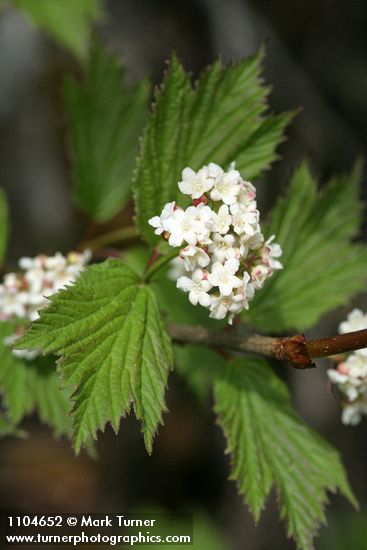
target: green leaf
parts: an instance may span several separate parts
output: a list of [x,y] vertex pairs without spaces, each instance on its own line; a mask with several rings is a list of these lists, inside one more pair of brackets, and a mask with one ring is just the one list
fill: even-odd
[[323,530],[318,541],[318,550],[344,550],[350,548],[364,550],[365,542],[367,539],[367,514],[366,509],[362,510],[357,514],[353,511],[336,509],[328,515],[328,529]]
[[92,218],[99,222],[105,222],[115,215],[125,204],[130,195],[132,174],[138,147],[138,139],[146,117],[149,88],[148,80],[141,81],[138,85],[127,87],[124,83],[122,69],[117,59],[99,44],[94,43],[89,59],[83,83],[79,83],[73,78],[68,78],[65,88],[65,100],[70,132],[70,149],[72,154],[75,185],[74,198],[79,207]]
[[216,320],[209,318],[208,312],[204,308],[197,306],[193,306],[190,302],[187,295],[177,289],[176,282],[168,278],[166,269],[162,271],[152,285],[153,290],[157,296],[161,308],[169,321],[186,324],[210,326],[215,327],[225,326],[225,323],[221,323]]
[[28,387],[34,403],[34,407],[41,422],[52,427],[55,435],[58,436],[65,434],[70,437],[72,433],[72,420],[70,415],[71,411],[70,391],[62,388],[59,377],[57,376],[54,357],[37,357],[30,365],[26,366],[28,373]]
[[285,519],[289,536],[295,539],[299,548],[305,550],[313,548],[312,540],[320,524],[325,523],[324,508],[328,501],[328,491],[333,492],[340,491],[352,504],[357,505],[346,478],[338,453],[324,440],[301,420],[292,407],[287,389],[264,360],[249,358],[228,363],[226,374],[215,383],[215,409],[227,440],[227,449],[232,459],[231,478],[237,482],[239,492],[245,500],[257,521],[271,489],[275,485],[279,500],[281,518]]
[[185,106],[191,93],[189,78],[174,55],[173,55],[161,89],[156,89],[153,109],[144,132],[134,183],[136,212],[136,219],[140,232],[148,243],[159,241],[154,236],[147,223],[148,219],[157,214],[165,203],[177,195],[175,187],[179,170],[176,165],[176,160],[185,131]]
[[9,224],[8,217],[9,219],[7,200],[4,192],[0,188],[0,263],[2,263],[4,259],[6,251],[8,239],[8,228]]
[[92,25],[102,16],[102,6],[100,0],[11,0],[14,7],[24,12],[29,19],[37,26],[44,30],[80,59],[86,59],[88,51]]
[[[226,325],[225,321],[222,322],[209,317],[207,311],[203,308],[191,305],[186,294],[177,290],[176,281],[168,275],[172,267],[169,263],[167,267],[162,269],[155,274],[150,286],[156,295],[159,304],[164,316],[167,321],[188,324],[210,326],[217,329]],[[124,261],[142,277],[151,253],[148,247],[144,245],[139,245],[124,251]]]
[[[22,430],[18,429],[3,413],[1,414],[0,415],[0,437],[13,436],[21,438],[26,437],[27,434]],[[0,8],[1,6],[1,1],[0,3]]]
[[297,170],[292,179],[286,196],[278,201],[271,218],[271,223],[266,232],[270,235],[275,234],[276,242],[280,243],[283,249],[282,261],[284,269],[275,273],[270,279],[263,290],[258,292],[249,310],[244,316],[247,322],[265,331],[280,332],[291,329],[302,331],[316,323],[322,315],[338,306],[346,304],[353,295],[365,289],[367,278],[367,248],[351,241],[358,233],[361,222],[361,204],[358,198],[358,185],[361,169],[357,166],[351,175],[333,179],[328,184],[321,192],[317,192],[317,183],[310,173],[308,166],[304,163]]
[[202,403],[207,405],[209,402],[209,398],[214,377],[218,377],[225,365],[225,360],[219,354],[212,350],[202,346],[192,345],[177,345],[174,347],[175,355],[175,371],[184,378],[193,392]]
[[179,194],[177,183],[180,179],[182,171],[187,165],[196,170],[206,163],[215,162],[225,167],[235,160],[244,178],[256,178],[276,158],[275,149],[283,139],[283,130],[294,114],[286,113],[279,116],[265,116],[267,90],[260,77],[262,54],[262,50],[259,54],[223,68],[219,60],[206,70],[194,87],[174,54],[171,59],[161,87],[156,90],[153,108],[144,133],[134,181],[137,223],[141,234],[148,243],[153,244],[158,241],[147,221],[150,217],[159,214],[164,204],[179,197],[182,204],[183,196]]
[[73,398],[74,440],[77,451],[99,429],[103,430],[107,421],[111,422],[114,430],[118,431],[120,418],[130,411],[132,400],[137,418],[142,421],[145,442],[148,452],[152,452],[152,441],[158,426],[162,421],[162,413],[166,410],[164,397],[168,374],[173,365],[173,357],[171,343],[161,319],[155,295],[150,288],[141,284],[138,276],[120,260],[109,260],[101,264],[94,265],[85,270],[74,285],[54,295],[50,306],[42,310],[40,319],[22,339],[19,348],[41,348],[45,353],[53,352],[62,357],[59,367],[66,386],[76,388]]
[[68,393],[60,388],[60,382],[57,376],[54,361],[50,358],[45,359],[40,357],[31,361],[19,358],[14,355],[8,345],[4,344],[4,339],[13,334],[16,326],[16,322],[0,322],[0,389],[8,423],[14,428],[29,414],[36,412],[41,421],[53,428],[55,435],[58,436],[63,434],[71,435],[70,403]]
[[14,425],[18,424],[24,416],[32,412],[34,404],[32,397],[28,389],[28,373],[25,362],[13,354],[10,348],[4,341],[7,337],[13,335],[16,325],[14,322],[6,322],[2,321],[0,324],[0,389],[2,396],[2,400],[8,415]]
[[244,149],[245,154],[240,154],[236,163],[236,167],[248,180],[256,177],[273,162],[280,158],[276,151],[276,146],[284,140],[284,131],[295,116],[296,112],[291,112],[278,115],[271,115],[266,118],[248,140]]

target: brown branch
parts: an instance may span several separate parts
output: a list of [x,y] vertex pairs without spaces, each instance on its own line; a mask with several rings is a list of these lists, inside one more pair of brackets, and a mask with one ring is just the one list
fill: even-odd
[[222,347],[229,350],[247,352],[256,352],[276,357],[272,351],[275,339],[271,337],[255,335],[244,336],[239,334],[227,331],[216,331],[201,326],[174,324],[169,324],[169,331],[174,341],[185,343],[202,344],[212,347]]
[[311,357],[325,357],[327,356],[341,354],[360,349],[367,348],[367,329],[360,330],[326,338],[321,338],[308,341],[308,349]]
[[202,327],[188,325],[170,324],[168,328],[173,340],[177,342],[199,344],[206,345],[215,348],[247,353],[255,353],[289,362],[295,368],[301,369],[315,367],[312,358],[331,356],[367,347],[367,329],[330,337],[308,340],[302,335],[296,335],[289,337],[278,338],[256,335],[244,335],[223,331],[217,331]]

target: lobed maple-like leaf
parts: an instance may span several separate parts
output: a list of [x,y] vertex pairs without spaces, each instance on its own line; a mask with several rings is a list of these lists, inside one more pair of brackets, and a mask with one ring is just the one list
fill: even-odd
[[212,161],[225,167],[235,160],[243,178],[254,179],[277,158],[275,151],[280,142],[284,139],[283,132],[295,113],[286,113],[276,116],[266,114],[266,98],[269,90],[263,84],[260,74],[263,53],[261,49],[256,55],[224,68],[219,60],[206,70],[194,86],[175,55],[171,58],[161,87],[156,89],[154,104],[144,132],[134,180],[136,219],[141,234],[147,243],[155,244],[158,240],[148,223],[148,219],[158,214],[166,203],[183,197],[179,193],[177,183],[181,178],[181,172],[187,165],[195,170]]
[[313,538],[320,524],[326,522],[324,508],[328,501],[328,491],[335,492],[339,490],[352,504],[357,505],[350,488],[337,452],[299,417],[292,407],[286,386],[274,373],[264,359],[248,358],[230,362],[215,382],[214,392],[215,398],[215,410],[227,440],[227,451],[232,456],[231,479],[236,481],[239,492],[244,498],[256,520],[259,518],[271,489],[275,487],[279,499],[280,515],[286,522],[288,535],[293,537],[301,550],[310,550],[313,546]]
[[358,197],[360,174],[360,168],[358,164],[352,174],[332,179],[320,192],[317,188],[317,182],[311,174],[307,164],[303,163],[295,172],[286,195],[279,200],[271,216],[270,224],[266,230],[268,235],[275,235],[283,250],[281,261],[285,269],[274,273],[261,291],[257,292],[248,312],[242,316],[247,322],[264,331],[281,332],[291,329],[302,331],[314,325],[322,315],[339,306],[347,304],[352,296],[364,290],[367,282],[367,248],[355,242],[361,223],[361,203]]
[[109,421],[117,432],[121,417],[129,413],[132,402],[137,419],[141,420],[147,451],[152,452],[153,438],[162,419],[162,414],[166,409],[164,398],[168,374],[173,365],[172,346],[160,316],[156,298],[152,290],[141,283],[139,276],[119,260],[108,260],[101,264],[91,266],[84,271],[75,284],[52,296],[50,306],[42,310],[40,318],[22,338],[19,345],[23,348],[39,348],[48,353],[52,352],[60,356],[59,370],[67,387],[76,388],[73,396],[74,442],[77,451]]

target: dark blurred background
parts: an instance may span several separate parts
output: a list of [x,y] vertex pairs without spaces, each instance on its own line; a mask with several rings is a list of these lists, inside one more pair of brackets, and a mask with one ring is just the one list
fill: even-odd
[[[323,180],[332,173],[350,170],[357,156],[367,156],[367,3],[362,1],[324,0],[277,1],[261,0],[109,0],[105,2],[106,17],[96,30],[113,51],[118,52],[132,81],[148,73],[158,83],[171,49],[175,48],[184,65],[195,76],[220,53],[225,62],[251,54],[266,40],[267,46],[265,77],[274,87],[270,100],[272,109],[278,111],[302,107],[281,148],[282,158],[267,175],[261,188],[261,201],[265,210],[283,188],[292,169],[305,154],[310,158],[315,171]],[[236,493],[235,483],[227,481],[229,458],[223,455],[224,440],[219,428],[214,426],[210,407],[203,407],[182,380],[173,374],[170,380],[168,403],[170,411],[156,441],[153,457],[146,455],[137,423],[131,418],[123,421],[119,436],[115,437],[110,429],[100,436],[98,446],[99,458],[96,462],[86,456],[76,459],[67,442],[52,440],[50,432],[29,420],[31,438],[24,440],[7,439],[2,442],[0,457],[0,485],[3,509],[16,507],[27,512],[52,511],[128,512],[143,507],[149,510],[193,511],[206,522],[213,537],[204,540],[198,548],[262,550],[285,550],[295,546],[286,539],[283,525],[279,522],[275,496],[271,500],[257,528]],[[6,189],[10,204],[12,225],[9,266],[14,269],[19,256],[74,249],[82,237],[86,221],[70,201],[71,178],[65,143],[65,126],[61,89],[65,72],[78,70],[75,63],[67,53],[25,21],[21,15],[12,10],[4,10],[0,15],[0,185]],[[286,372],[296,408],[309,422],[340,450],[362,509],[356,514],[340,497],[332,497],[328,517],[331,528],[322,530],[316,548],[331,550],[367,550],[367,419],[355,428],[341,425],[339,407],[327,383],[324,365],[319,369],[307,372]],[[311,334],[334,333],[350,308],[343,308],[325,319]],[[111,223],[116,226],[127,221],[128,209]],[[363,309],[367,307],[367,298],[362,297],[354,303]]]

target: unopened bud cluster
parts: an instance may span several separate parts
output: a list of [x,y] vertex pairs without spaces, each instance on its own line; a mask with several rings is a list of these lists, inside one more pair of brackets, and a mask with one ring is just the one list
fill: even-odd
[[[327,372],[330,380],[337,386],[343,397],[342,402],[343,407],[342,418],[342,423],[356,425],[361,421],[362,415],[367,415],[367,347],[348,354],[338,363],[335,369],[329,369]],[[354,309],[348,316],[346,321],[342,322],[339,327],[339,333],[345,333],[360,330],[367,329],[367,315],[358,309]]]
[[274,236],[265,241],[260,228],[260,214],[257,208],[255,187],[249,182],[243,180],[239,172],[231,167],[226,173],[218,164],[211,163],[196,172],[189,168],[185,168],[182,173],[182,180],[178,184],[181,193],[191,196],[192,204],[184,210],[174,202],[165,205],[161,214],[150,219],[149,224],[153,226],[157,235],[162,235],[172,247],[181,247],[179,256],[176,260],[175,270],[178,288],[189,293],[189,300],[194,305],[200,304],[210,310],[210,317],[223,320],[228,314],[228,322],[232,323],[234,315],[248,308],[256,290],[260,289],[275,270],[281,269],[282,265],[277,259],[282,253],[280,246],[273,242]]
[[[19,260],[20,272],[6,274],[0,287],[0,321],[19,320],[19,325],[14,334],[5,340],[6,345],[12,345],[23,332],[24,321],[35,321],[39,316],[39,310],[48,303],[48,298],[62,288],[74,282],[90,258],[89,250],[83,253],[71,252],[67,256],[57,253],[53,256],[38,255],[34,258],[24,257]],[[38,351],[13,351],[17,355],[31,359],[37,355]]]

